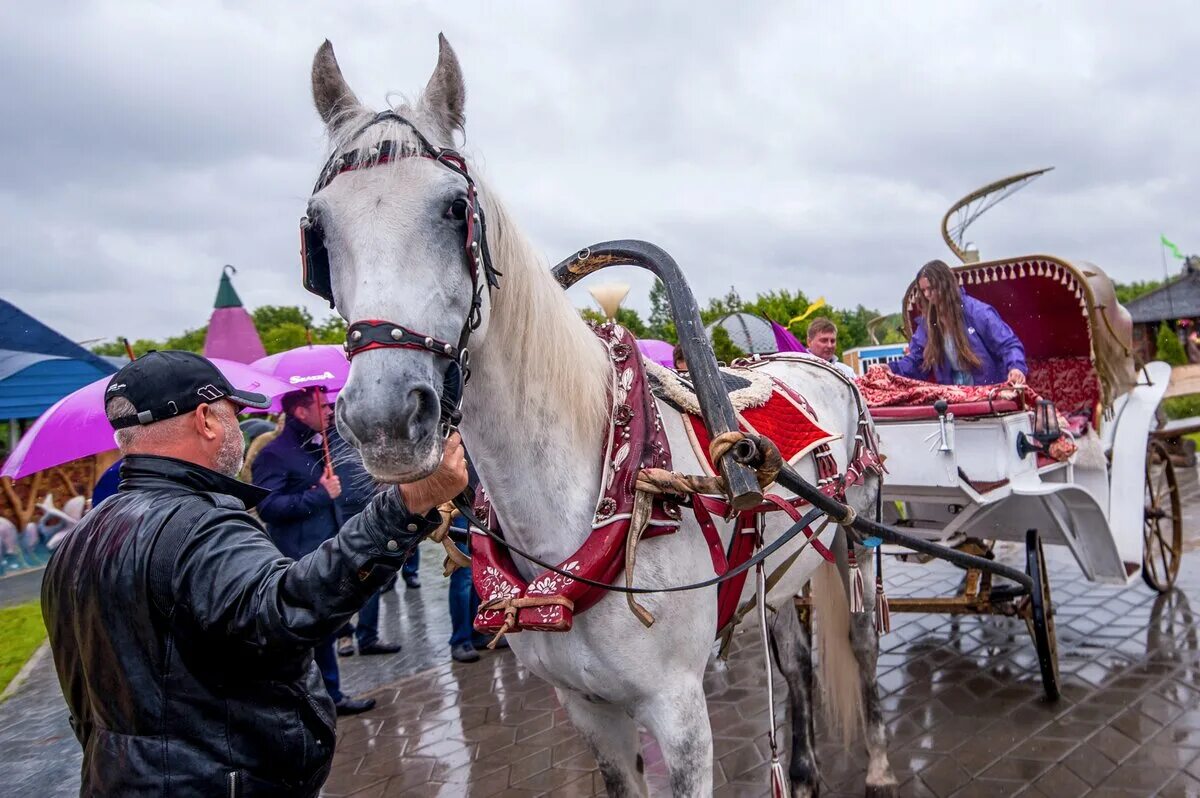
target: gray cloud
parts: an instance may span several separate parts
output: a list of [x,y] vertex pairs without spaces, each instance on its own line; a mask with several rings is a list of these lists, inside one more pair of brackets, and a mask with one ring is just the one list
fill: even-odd
[[[1200,154],[1194,51],[1200,20],[1188,4],[915,3],[842,8],[770,2],[742,8],[719,3],[487,4],[466,15],[445,4],[376,2],[331,5],[274,1],[241,8],[217,2],[179,4],[73,3],[50,10],[26,3],[0,18],[0,67],[9,111],[0,122],[0,145],[10,154],[0,186],[3,296],[74,338],[162,336],[205,323],[223,263],[240,266],[236,284],[247,305],[305,303],[319,318],[328,311],[298,287],[296,222],[323,156],[322,132],[308,98],[309,59],[322,38],[333,40],[345,73],[361,99],[380,107],[387,92],[417,93],[434,66],[437,31],[445,31],[459,54],[468,82],[466,148],[550,263],[585,244],[616,237],[647,237],[676,254],[700,297],[789,287],[842,304],[894,309],[917,264],[946,253],[937,226],[950,202],[981,183],[1024,169],[1054,164],[1057,170],[989,214],[970,233],[986,257],[1044,251],[1094,261],[1122,280],[1161,276],[1157,237],[1162,232],[1197,251],[1195,165]],[[645,310],[649,278],[633,273],[631,305]]]

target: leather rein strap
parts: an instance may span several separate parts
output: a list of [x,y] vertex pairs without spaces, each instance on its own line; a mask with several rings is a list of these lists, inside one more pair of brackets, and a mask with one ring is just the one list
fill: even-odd
[[590,586],[611,592],[636,595],[681,592],[716,586],[749,570],[773,554],[826,513],[814,506],[778,538],[762,548],[751,558],[725,573],[703,581],[682,585],[657,588],[634,588],[588,579],[577,574],[564,571],[516,547],[489,527],[487,523],[477,517],[463,494],[454,500],[455,506],[471,526],[494,541],[532,563],[550,572]]

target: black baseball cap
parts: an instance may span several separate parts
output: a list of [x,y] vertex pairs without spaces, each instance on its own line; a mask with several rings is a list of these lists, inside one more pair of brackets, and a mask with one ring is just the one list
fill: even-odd
[[149,352],[124,366],[110,379],[105,395],[105,402],[121,396],[133,404],[137,414],[110,420],[112,427],[118,429],[153,423],[190,412],[202,404],[226,399],[240,405],[263,409],[270,408],[270,401],[265,395],[236,390],[212,362],[193,352],[168,350]]

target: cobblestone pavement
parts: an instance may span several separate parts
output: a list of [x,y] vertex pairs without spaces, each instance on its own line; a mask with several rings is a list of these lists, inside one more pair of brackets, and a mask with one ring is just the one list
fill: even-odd
[[[1194,471],[1186,474],[1188,547],[1178,591],[1159,598],[1138,582],[1123,590],[1086,583],[1064,550],[1049,548],[1064,698],[1052,706],[1043,700],[1034,649],[1021,620],[898,614],[882,644],[879,677],[891,741],[891,760],[906,796],[1050,796],[1200,796],[1200,552],[1200,495]],[[406,648],[397,656],[343,659],[343,679],[351,692],[372,691],[380,705],[369,714],[341,720],[335,766],[323,794],[361,798],[440,795],[567,796],[600,794],[602,785],[594,763],[546,684],[529,674],[509,652],[486,653],[479,664],[461,665],[448,661],[446,596],[434,547],[424,550],[423,589],[386,596],[383,624]],[[720,796],[766,796],[766,711],[761,656],[755,631],[740,636],[729,667],[710,670],[706,680],[715,740],[714,787]],[[65,795],[77,793],[79,758],[49,661],[16,695],[0,707],[0,742],[12,794]],[[863,796],[865,757],[861,750],[843,751],[818,727],[825,796]],[[952,593],[961,573],[943,564],[888,564],[886,572],[889,595]],[[666,794],[666,771],[652,739],[643,739],[651,794]]]
[[[1160,598],[1139,582],[1121,590],[1087,583],[1064,549],[1048,548],[1058,640],[1063,698],[1053,704],[1044,701],[1034,648],[1023,621],[1017,619],[907,615],[894,616],[893,631],[882,639],[878,674],[891,741],[891,761],[906,797],[1024,796],[1028,798],[1200,796],[1200,552],[1200,493],[1193,470],[1184,479],[1189,547],[1177,591]],[[471,666],[447,664],[378,690],[379,708],[366,715],[342,721],[334,768],[324,794],[360,798],[407,796],[581,796],[604,794],[594,760],[568,722],[551,689],[504,652]],[[717,796],[768,796],[767,716],[761,650],[756,631],[742,634],[728,668],[708,671],[706,687],[714,736],[714,789]],[[863,796],[866,758],[861,750],[844,751],[819,729],[819,756],[825,796]],[[887,588],[892,595],[953,594],[962,573],[942,563],[886,565]],[[651,738],[642,737],[651,794],[669,794],[665,768]],[[783,696],[775,717],[782,719]]]

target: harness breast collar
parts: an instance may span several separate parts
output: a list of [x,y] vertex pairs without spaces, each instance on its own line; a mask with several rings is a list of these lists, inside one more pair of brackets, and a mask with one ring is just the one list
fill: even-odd
[[[466,181],[465,235],[464,252],[472,284],[471,306],[456,343],[447,342],[391,321],[376,319],[355,320],[348,325],[345,347],[348,359],[371,349],[402,348],[428,351],[436,357],[449,359],[457,367],[448,371],[442,405],[442,428],[447,435],[460,423],[462,394],[470,375],[468,345],[471,333],[481,324],[484,290],[499,289],[499,273],[493,266],[488,244],[485,212],[478,200],[478,193],[464,157],[454,150],[433,145],[413,123],[389,109],[377,114],[351,137],[356,139],[373,126],[386,122],[398,122],[408,127],[417,139],[416,147],[405,141],[391,139],[345,153],[334,152],[324,166],[312,190],[314,196],[345,172],[368,168],[409,157],[427,158],[453,171]],[[319,220],[304,216],[300,222],[303,283],[307,290],[325,299],[334,308],[329,258]]]

